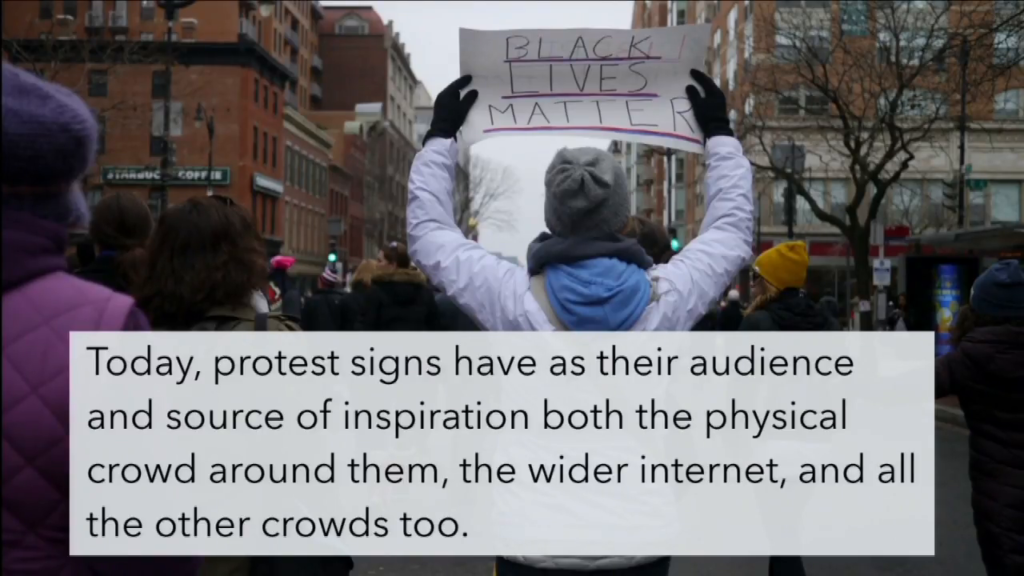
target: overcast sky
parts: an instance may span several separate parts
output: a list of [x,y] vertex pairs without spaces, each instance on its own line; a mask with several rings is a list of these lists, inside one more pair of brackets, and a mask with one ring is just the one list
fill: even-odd
[[[529,1],[523,2],[493,2],[384,1],[371,4],[386,22],[391,20],[410,54],[414,72],[434,96],[459,75],[459,28],[490,30],[532,28],[630,28],[632,2],[626,1],[574,2]],[[605,147],[609,141],[588,138],[542,136],[518,137],[506,136],[487,140],[474,146],[471,153],[490,157],[510,165],[520,177],[521,193],[511,201],[510,207],[516,217],[516,230],[511,232],[495,232],[483,228],[480,240],[487,249],[519,257],[524,263],[527,244],[543,229],[543,173],[554,153],[561,147],[594,146]],[[365,5],[369,2],[326,1],[325,5]]]

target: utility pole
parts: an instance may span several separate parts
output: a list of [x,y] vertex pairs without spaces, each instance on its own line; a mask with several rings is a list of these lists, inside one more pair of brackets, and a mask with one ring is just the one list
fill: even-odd
[[965,227],[966,162],[966,128],[967,106],[967,69],[970,53],[969,43],[962,37],[959,63],[961,75],[959,131],[959,167],[957,201],[957,218],[958,230]]

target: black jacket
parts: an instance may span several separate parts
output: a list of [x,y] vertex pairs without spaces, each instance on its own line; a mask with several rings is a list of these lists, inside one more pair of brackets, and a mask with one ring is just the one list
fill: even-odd
[[1024,574],[1024,327],[997,326],[977,328],[968,333],[956,349],[936,361],[936,397],[957,395],[970,433],[969,442],[969,473],[972,484],[972,505],[977,536],[988,576],[1007,576]]
[[353,300],[348,294],[335,290],[318,289],[308,298],[302,308],[301,325],[303,331],[349,331],[354,330],[359,310],[354,305]]
[[691,329],[691,331],[716,331],[718,323],[719,308],[715,307],[706,313]]
[[718,316],[718,331],[734,331],[738,330],[743,320],[743,310],[739,302],[731,301],[727,303]]
[[128,294],[129,289],[122,280],[117,270],[116,255],[108,253],[102,253],[95,258],[92,263],[78,270],[75,274],[82,279],[105,286],[117,292]]
[[468,314],[458,307],[452,299],[442,293],[435,293],[435,299],[439,313],[442,330],[449,331],[480,331],[480,329]]
[[396,269],[379,272],[373,278],[371,287],[362,298],[360,314],[360,329],[370,331],[439,331],[443,329],[433,291],[427,286],[426,279],[419,271],[408,269]]
[[831,317],[814,303],[802,290],[794,289],[786,289],[776,299],[770,302],[762,308],[747,315],[741,323],[739,330],[744,331],[837,331],[841,329],[837,320]]

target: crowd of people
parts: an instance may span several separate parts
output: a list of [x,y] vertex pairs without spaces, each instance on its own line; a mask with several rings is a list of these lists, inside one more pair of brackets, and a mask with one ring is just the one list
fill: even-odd
[[[529,245],[526,268],[504,261],[463,236],[453,220],[452,200],[459,131],[477,96],[466,76],[438,95],[432,124],[410,173],[408,247],[396,241],[357,268],[348,287],[335,264],[326,265],[315,291],[304,298],[289,282],[289,257],[266,258],[263,241],[249,214],[227,197],[196,197],[166,209],[154,223],[147,206],[132,193],[108,193],[90,213],[78,183],[95,160],[97,128],[93,113],[75,93],[5,64],[3,68],[3,411],[3,573],[34,575],[202,575],[347,574],[353,566],[348,558],[97,558],[68,556],[68,335],[73,331],[502,331],[659,331],[838,331],[835,310],[826,302],[814,303],[803,290],[810,258],[803,242],[782,243],[753,260],[752,302],[744,306],[731,282],[752,260],[752,169],[730,127],[724,94],[707,75],[695,70],[687,94],[706,140],[706,213],[699,236],[677,253],[664,226],[629,214],[628,186],[622,169],[606,151],[594,148],[562,149],[545,173],[545,223],[548,229]],[[1024,277],[1016,261],[994,265],[976,282],[970,305],[961,312],[957,351],[936,363],[937,395],[959,394],[972,435],[971,470],[978,535],[990,576],[1024,573]],[[608,575],[668,575],[670,559],[657,557],[499,557],[494,571],[501,576],[590,571]],[[774,576],[804,575],[800,558],[771,558],[768,572]],[[68,243],[71,230],[87,231],[87,242]],[[565,503],[514,502],[515,506],[548,506]]]

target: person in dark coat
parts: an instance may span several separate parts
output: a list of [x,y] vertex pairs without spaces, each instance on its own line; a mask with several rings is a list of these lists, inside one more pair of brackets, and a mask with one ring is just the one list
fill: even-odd
[[809,258],[805,244],[801,242],[786,242],[762,253],[755,262],[753,268],[755,281],[753,287],[755,298],[748,309],[739,329],[743,331],[836,331],[841,330],[838,321],[823,310],[809,298],[803,289],[806,280]]
[[137,285],[145,267],[145,248],[154,226],[148,206],[133,193],[120,191],[104,197],[94,209],[89,229],[89,236],[96,247],[96,257],[91,263],[80,268],[76,273],[80,278],[106,286],[118,292],[130,294]]
[[318,280],[318,288],[306,301],[302,309],[301,328],[305,331],[349,331],[354,329],[358,312],[349,296],[339,290],[340,280],[335,271],[328,266]]
[[399,243],[391,243],[383,252],[382,259],[372,279],[371,286],[360,303],[360,329],[371,331],[439,331],[443,329],[437,303],[424,275],[419,271],[411,268],[411,263],[406,247]]
[[445,331],[480,331],[480,329],[470,316],[463,311],[451,298],[440,292],[435,292],[435,299],[437,306],[440,319],[441,329]]
[[744,318],[743,311],[740,301],[740,295],[738,291],[734,289],[728,292],[726,305],[721,311],[718,316],[718,331],[734,331],[738,330]]
[[718,319],[721,309],[720,303],[716,300],[709,303],[707,307],[707,311],[695,325],[691,329],[691,331],[716,331],[718,326]]
[[969,474],[972,486],[972,504],[977,537],[988,576],[1007,576],[1024,574],[1024,272],[1017,261],[1007,260],[996,263],[979,277],[973,286],[969,304],[959,312],[954,331],[954,350],[936,361],[935,378],[937,399],[953,394],[958,397],[970,434]]
[[[831,317],[816,305],[803,291],[809,265],[809,256],[804,242],[788,242],[776,246],[758,256],[753,266],[754,279],[753,290],[754,298],[747,310],[738,330],[743,331],[839,331],[840,327],[837,320]],[[773,556],[769,558],[768,576],[806,576],[801,556]],[[799,510],[778,510],[772,500],[758,501],[765,510],[764,514],[784,514],[789,517],[799,517]]]

